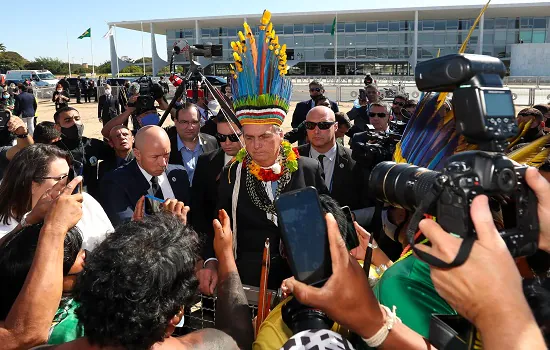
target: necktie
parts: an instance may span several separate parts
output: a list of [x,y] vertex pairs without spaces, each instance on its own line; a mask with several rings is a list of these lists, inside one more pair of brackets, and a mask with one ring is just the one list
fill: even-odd
[[164,199],[164,197],[160,186],[158,182],[158,177],[154,176],[153,176],[150,181],[151,183],[151,188],[154,196],[161,199]]
[[321,153],[318,157],[318,161],[319,161],[323,170],[324,170],[324,163],[323,161],[326,156],[322,154]]

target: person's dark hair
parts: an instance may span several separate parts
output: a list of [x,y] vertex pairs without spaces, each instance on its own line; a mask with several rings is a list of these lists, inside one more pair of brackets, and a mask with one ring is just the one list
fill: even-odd
[[550,110],[550,105],[546,104],[537,104],[539,105],[534,105],[532,108],[539,110],[543,115],[549,112]]
[[56,124],[58,124],[59,118],[62,113],[70,111],[78,111],[77,109],[69,106],[66,106],[61,108],[54,113],[54,120]]
[[191,102],[185,102],[181,107],[176,110],[175,116],[173,120],[176,121],[178,120],[181,111],[188,110],[193,108],[196,110],[198,118],[200,119],[200,112],[196,104],[195,104]]
[[544,287],[545,283],[541,284],[538,279],[523,279],[523,289],[525,297],[532,311],[536,321],[543,334],[547,346],[550,346],[550,291]]
[[[30,270],[37,246],[42,224],[37,224],[23,228],[18,232],[10,236],[0,247],[0,279],[2,282],[2,288],[0,288],[0,320],[5,320],[11,308],[23,286],[27,275]],[[82,245],[83,239],[79,229],[75,226],[67,232],[64,241],[63,275],[66,276],[75,262]]]
[[55,123],[48,121],[44,121],[37,124],[34,131],[33,138],[35,143],[50,144],[56,139],[61,137],[60,131],[55,128]]
[[150,349],[153,344],[163,340],[169,321],[184,307],[189,306],[197,291],[198,281],[195,275],[195,264],[199,258],[200,247],[197,233],[170,213],[160,213],[155,215],[145,217],[141,222],[134,221],[121,225],[87,256],[86,265],[78,279],[73,292],[75,300],[80,303],[76,313],[85,330],[87,338],[91,344],[102,346],[121,346],[125,348],[139,350]]
[[401,94],[398,94],[394,96],[393,101],[395,101],[397,99],[402,99],[406,103],[408,99],[407,98],[405,95]]
[[542,121],[543,119],[543,115],[540,110],[539,110],[535,108],[524,108],[517,114],[523,114],[530,115],[534,116],[537,121]]
[[417,101],[415,100],[407,100],[407,101],[403,108],[405,108],[416,107],[417,105]]
[[345,214],[338,202],[331,197],[327,195],[321,194],[319,197],[322,209],[324,213],[331,213],[334,217],[337,223],[343,239],[347,242],[347,237],[351,234],[355,234],[355,232],[351,232],[347,223],[347,219]]
[[345,126],[349,128],[351,128],[351,123],[349,119],[345,113],[343,112],[336,112],[335,115],[335,119],[338,124],[338,127]]
[[3,180],[0,184],[0,222],[7,225],[11,218],[19,222],[24,214],[32,209],[32,182],[41,183],[45,180],[39,179],[48,175],[50,162],[58,158],[65,159],[70,167],[71,163],[71,159],[68,153],[53,145],[39,144],[34,144],[18,152],[10,162],[4,174]]
[[324,87],[322,83],[316,80],[314,80],[309,83],[309,88],[311,88],[313,86],[317,86],[322,89],[324,90]]

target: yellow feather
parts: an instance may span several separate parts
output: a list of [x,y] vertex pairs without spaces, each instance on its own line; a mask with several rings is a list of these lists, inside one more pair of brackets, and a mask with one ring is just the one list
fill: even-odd
[[550,154],[550,148],[544,148],[541,152],[536,155],[532,160],[527,163],[527,165],[532,166],[539,168],[548,158]]
[[515,138],[511,138],[509,141],[510,143],[507,148],[509,150],[518,143],[521,139],[527,132],[530,128],[531,125],[534,120],[533,118],[526,123],[519,124],[519,128],[520,132]]
[[[507,157],[519,163],[524,164],[528,163],[533,160],[534,160],[537,155],[545,148],[546,144],[550,142],[550,134],[544,136],[539,138],[532,142],[514,151],[507,154]],[[527,128],[524,130],[528,130]]]

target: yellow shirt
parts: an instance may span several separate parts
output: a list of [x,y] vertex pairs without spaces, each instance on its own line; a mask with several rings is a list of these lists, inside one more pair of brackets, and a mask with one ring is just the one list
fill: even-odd
[[[254,343],[253,344],[253,350],[269,350],[280,349],[288,340],[292,336],[292,332],[283,321],[282,316],[282,306],[292,299],[292,297],[288,297],[276,306],[269,314],[260,327],[258,334]],[[346,329],[335,323],[332,330],[346,337],[347,337],[348,333]]]

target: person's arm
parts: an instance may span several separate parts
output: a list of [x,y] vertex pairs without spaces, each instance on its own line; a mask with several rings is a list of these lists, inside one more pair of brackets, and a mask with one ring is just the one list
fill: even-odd
[[69,92],[64,90],[63,93],[63,98],[65,103],[68,102],[70,102],[70,99]]
[[59,95],[59,93],[57,93],[57,91],[53,93],[52,98],[52,102],[53,102],[55,103]]
[[13,114],[17,116],[19,116],[21,114],[20,105],[21,105],[19,100],[19,96],[16,96],[14,100],[14,107]]
[[545,252],[550,253],[550,183],[541,175],[537,169],[533,168],[527,169],[526,178],[527,183],[537,196],[538,204],[538,215],[540,231],[539,236],[539,248]]
[[[374,295],[362,267],[357,262],[349,253],[338,228],[338,224],[332,215],[327,213],[326,218],[333,273],[329,279],[321,289],[296,281],[293,277],[284,281],[282,288],[285,294],[291,293],[302,303],[319,309],[326,313],[331,319],[365,339],[369,339],[385,326],[389,316],[383,310]],[[414,349],[425,350],[431,348],[423,337],[410,329],[402,323],[397,322],[389,332],[387,337],[377,349]]]
[[219,212],[219,220],[214,220],[213,224],[215,233],[214,244],[214,249],[219,262],[218,271],[218,277],[219,281],[217,293],[216,312],[216,328],[219,329],[232,336],[241,349],[251,349],[254,338],[254,333],[251,320],[251,314],[247,299],[239,275],[233,253],[233,237],[231,229],[230,219],[224,209]]
[[[101,133],[104,137],[108,139],[111,129],[115,126],[124,124],[135,110],[135,107],[131,106],[127,106],[125,111],[114,118],[108,121],[104,126],[101,131]],[[130,98],[129,103],[134,103],[137,99],[137,95],[135,95]]]
[[32,145],[34,142],[32,138],[29,134],[25,124],[22,119],[17,117],[15,118],[11,118],[8,122],[8,130],[18,136],[27,135],[24,137],[17,137],[17,141],[16,145],[7,150],[6,157],[10,162],[16,154],[21,150],[28,146]]
[[60,197],[54,202],[45,219],[44,224],[40,232],[34,258],[24,284],[19,294],[11,308],[2,327],[0,327],[0,340],[3,349],[26,349],[47,342],[52,319],[57,311],[62,292],[63,278],[64,239],[67,231],[75,225],[82,215],[82,194],[69,195],[82,178],[77,176],[61,193]]
[[34,115],[36,115],[37,107],[37,100],[33,95],[33,103]]
[[[522,280],[516,265],[504,241],[496,228],[486,195],[475,197],[469,211],[476,230],[477,238],[465,263],[457,267],[446,269],[431,267],[431,277],[437,291],[457,312],[475,325],[481,333],[484,349],[545,349],[544,340],[523,293]],[[419,249],[449,263],[455,259],[463,240],[448,233],[432,220],[423,219],[418,227],[431,242],[431,246],[417,245]]]

